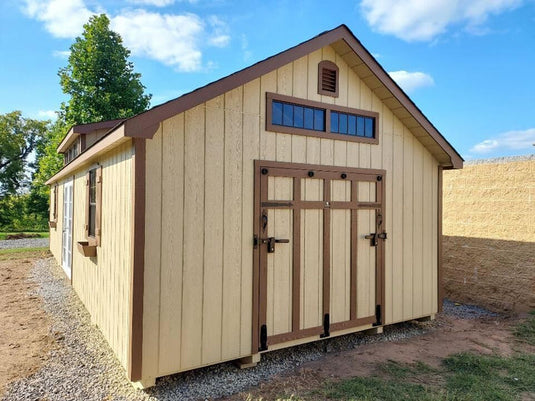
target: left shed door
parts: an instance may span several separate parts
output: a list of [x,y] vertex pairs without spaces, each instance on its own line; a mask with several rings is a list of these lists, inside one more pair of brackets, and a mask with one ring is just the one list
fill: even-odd
[[72,239],[73,207],[73,181],[71,180],[64,184],[63,211],[63,221],[62,244],[62,267],[69,279],[71,278],[72,264]]

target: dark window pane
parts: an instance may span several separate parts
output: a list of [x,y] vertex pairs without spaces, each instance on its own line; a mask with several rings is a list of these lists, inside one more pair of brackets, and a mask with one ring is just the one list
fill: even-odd
[[273,101],[272,104],[272,124],[277,125],[282,125],[282,103]]
[[331,122],[330,120],[331,128],[331,132],[338,133],[339,131],[339,113],[332,111],[331,112],[331,116],[330,114]]
[[96,201],[96,170],[91,170],[89,173],[89,202],[91,203],[95,203]]
[[88,234],[91,236],[95,236],[95,231],[96,211],[96,204],[90,204],[89,209],[89,230]]
[[314,128],[314,109],[305,107],[304,110],[304,128],[307,129],[313,130]]
[[373,128],[374,120],[371,118],[366,118],[365,121],[365,136],[369,138],[373,138]]
[[352,115],[349,115],[348,118],[348,134],[352,135],[356,135],[356,116]]
[[293,105],[289,104],[283,104],[283,125],[288,126],[293,126],[293,109],[294,109]]
[[357,119],[357,136],[365,136],[364,119],[364,117],[358,116]]
[[301,106],[294,106],[294,125],[292,126],[299,128],[303,128],[303,107]]
[[88,210],[89,216],[89,222],[88,233],[91,237],[95,235],[95,229],[96,207],[96,170],[91,170],[89,173],[89,206]]
[[339,115],[339,133],[343,134],[347,134],[347,114],[341,113]]
[[321,131],[325,131],[325,111],[320,109],[314,109],[314,130]]

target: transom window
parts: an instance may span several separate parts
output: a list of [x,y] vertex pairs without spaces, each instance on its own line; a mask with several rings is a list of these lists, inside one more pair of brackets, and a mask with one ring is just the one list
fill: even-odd
[[300,128],[318,131],[325,131],[325,110],[316,108],[276,101],[272,101],[272,124],[290,127]]
[[351,114],[335,111],[331,111],[330,118],[331,133],[335,133],[358,136],[360,137],[373,138],[374,134],[374,118]]
[[341,106],[302,99],[271,93],[266,93],[266,130],[269,131],[302,135],[330,138],[338,137],[342,140],[378,144],[377,125],[379,113],[354,109]]

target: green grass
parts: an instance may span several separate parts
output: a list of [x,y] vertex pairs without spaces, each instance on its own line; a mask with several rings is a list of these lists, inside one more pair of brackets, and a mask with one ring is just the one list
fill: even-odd
[[525,342],[531,345],[535,345],[535,310],[530,312],[530,317],[523,323],[517,326],[514,331],[514,335],[521,341]]
[[42,258],[47,257],[50,255],[47,247],[39,247],[37,248],[20,248],[0,249],[0,261],[9,260],[28,258]]
[[448,357],[443,361],[448,374],[448,378],[446,387],[449,395],[456,400],[517,400],[522,392],[528,392],[535,393],[535,355],[525,355],[521,354],[506,358],[493,355],[479,355],[467,353],[463,353]]
[[535,393],[535,354],[521,354],[510,357],[501,357],[493,355],[480,355],[468,353],[461,353],[445,358],[442,369],[434,369],[420,362],[413,364],[402,364],[390,361],[379,366],[377,372],[382,377],[356,377],[351,379],[328,383],[322,388],[303,396],[303,400],[312,399],[346,400],[357,401],[386,401],[409,400],[436,401],[462,401],[519,400],[522,393]]
[[22,232],[0,232],[0,240],[5,240],[8,235],[18,234],[22,233],[27,234],[38,234],[39,236],[39,238],[48,238],[49,236],[49,232],[47,231],[32,232],[30,231],[24,231]]
[[[407,382],[402,381],[398,379],[385,379],[360,377],[356,377],[351,379],[338,382],[328,383],[323,389],[312,395],[319,399],[369,401],[382,400],[386,401],[411,400],[415,400],[432,401],[441,399],[434,391],[429,389],[424,385]],[[304,397],[305,401],[308,398]]]

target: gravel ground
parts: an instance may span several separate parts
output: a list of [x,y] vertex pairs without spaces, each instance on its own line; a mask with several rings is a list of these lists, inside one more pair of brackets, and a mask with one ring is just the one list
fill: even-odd
[[500,315],[494,312],[489,311],[481,307],[475,305],[471,305],[456,303],[449,300],[445,298],[443,305],[443,313],[448,315],[463,319],[473,319],[489,317],[497,317]]
[[[352,349],[361,345],[377,342],[404,339],[422,334],[436,326],[434,322],[421,323],[411,322],[386,327],[383,335],[366,335],[358,333],[263,354],[261,363],[253,368],[241,370],[229,362],[159,379],[154,387],[145,391],[135,390],[129,383],[122,368],[97,328],[91,324],[89,315],[65,279],[53,259],[45,259],[36,262],[31,278],[37,285],[37,292],[44,300],[44,307],[53,320],[52,332],[58,343],[44,367],[35,374],[11,385],[5,395],[5,400],[30,400],[43,399],[52,400],[186,400],[209,399],[230,395],[245,390],[262,382],[277,374],[294,369],[305,362],[319,359],[326,353]],[[482,308],[465,305],[458,306],[446,300],[444,313],[459,318],[472,318],[493,315]]]
[[0,240],[0,249],[17,248],[49,247],[49,238],[25,238],[27,239],[5,240]]

